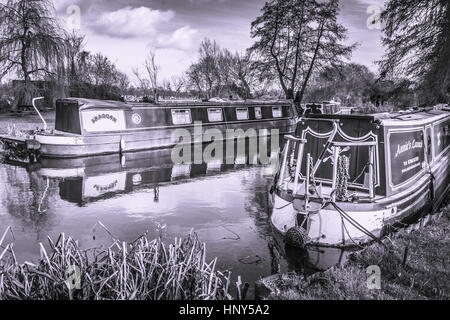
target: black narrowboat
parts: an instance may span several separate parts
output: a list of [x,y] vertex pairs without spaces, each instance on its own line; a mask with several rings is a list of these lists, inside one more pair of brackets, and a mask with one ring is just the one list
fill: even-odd
[[[38,156],[51,157],[75,157],[128,152],[151,149],[171,147],[182,143],[201,143],[204,133],[210,129],[219,130],[223,135],[224,140],[234,135],[226,133],[236,131],[238,136],[243,133],[247,135],[270,135],[272,131],[282,135],[294,132],[297,118],[296,109],[290,101],[246,101],[219,103],[213,102],[157,104],[119,102],[74,98],[56,100],[56,110],[55,129],[36,133],[32,138],[32,145]],[[180,128],[191,135],[188,141],[180,141]]]

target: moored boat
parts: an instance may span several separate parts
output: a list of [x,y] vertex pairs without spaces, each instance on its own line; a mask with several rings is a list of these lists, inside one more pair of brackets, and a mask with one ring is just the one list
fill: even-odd
[[[303,113],[306,115],[309,114],[339,114],[344,113],[343,111],[349,109],[347,108],[343,108],[339,102],[333,101],[324,101],[320,102],[308,103],[302,104]],[[349,112],[344,112],[347,113]]]
[[[243,101],[220,103],[176,103],[164,104],[130,103],[74,98],[56,100],[56,110],[55,129],[38,132],[28,139],[4,136],[0,137],[8,145],[26,144],[26,148],[38,156],[51,157],[75,157],[106,154],[131,152],[135,151],[171,147],[183,143],[202,143],[204,134],[209,129],[215,129],[214,139],[218,139],[217,132],[221,133],[223,141],[230,138],[226,133],[238,131],[237,135],[231,135],[232,139],[241,135],[270,135],[272,130],[278,130],[279,135],[294,132],[297,116],[295,108],[290,101]],[[180,129],[187,133],[188,139],[180,139]]]
[[431,210],[437,209],[450,189],[450,113],[448,108],[430,108],[402,114],[342,115],[312,114],[301,118],[295,135],[287,136],[287,142],[283,151],[280,171],[271,190],[272,211],[271,220],[274,229],[293,245],[302,246],[309,244],[342,247],[359,245],[369,241],[377,240],[393,228],[410,222]]

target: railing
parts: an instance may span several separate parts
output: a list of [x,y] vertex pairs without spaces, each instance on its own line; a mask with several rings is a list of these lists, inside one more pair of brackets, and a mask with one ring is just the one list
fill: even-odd
[[[336,202],[336,197],[335,193],[337,186],[338,170],[339,156],[341,152],[353,147],[369,147],[369,198],[372,202],[375,197],[375,169],[375,152],[377,144],[377,141],[353,142],[339,142],[331,141],[335,134],[337,124],[335,123],[334,135],[333,133],[325,146],[324,151],[331,147],[332,151],[333,166],[331,199]],[[292,151],[292,158],[295,152],[295,148],[298,146],[294,181],[294,185],[292,191],[294,195],[298,192],[300,184],[300,173],[302,165],[304,149],[307,140],[295,137],[291,135],[288,135],[284,137],[287,141],[284,149],[281,169],[277,186],[283,188],[287,188],[286,184],[292,181],[292,177],[291,176],[289,182],[286,181],[285,176],[288,164],[288,159],[292,144],[294,144]],[[305,200],[305,206],[307,206],[309,199],[310,178],[314,176],[319,166],[322,161],[324,152],[322,152],[314,166],[312,166],[313,160],[309,152],[306,156],[306,175],[304,180]]]
[[[339,119],[334,119],[318,118],[314,118],[314,121],[318,121],[331,122],[333,126],[333,131],[332,129],[331,134],[326,143],[314,166],[312,171],[312,175],[316,175],[315,174],[319,167],[327,151],[334,139],[338,130]],[[301,121],[305,120],[306,121],[311,119],[305,118],[300,118]]]
[[296,173],[295,172],[294,185],[295,185],[294,189],[295,193],[298,189],[298,183],[299,177],[302,161],[304,146],[308,140],[295,137],[291,135],[286,135],[285,138],[287,141],[285,147],[283,151],[283,157],[279,181],[278,186],[281,186],[284,180],[284,177],[287,165],[287,160],[290,146],[292,142],[299,143],[299,148],[297,156]]
[[45,120],[39,111],[35,104],[35,101],[40,100],[45,98],[43,97],[32,98],[32,103],[33,107],[37,113],[44,124],[44,131],[48,130],[47,129],[47,124]]

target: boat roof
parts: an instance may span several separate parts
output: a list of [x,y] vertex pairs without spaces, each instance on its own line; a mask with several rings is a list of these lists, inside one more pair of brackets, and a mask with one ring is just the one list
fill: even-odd
[[63,99],[58,99],[56,103],[69,104],[73,105],[75,102],[80,110],[93,109],[103,108],[111,109],[131,109],[132,105],[122,102],[118,101],[106,100],[91,99],[83,98],[67,98]]
[[214,102],[182,102],[184,101],[176,102],[174,101],[155,104],[156,103],[148,103],[124,102],[108,100],[104,100],[81,98],[66,98],[64,99],[58,99],[57,102],[65,104],[72,104],[77,103],[79,110],[96,109],[100,108],[115,109],[131,109],[134,107],[155,107],[159,108],[201,106],[230,106],[253,105],[282,105],[291,104],[291,101],[287,100],[242,100],[236,101]]
[[450,110],[447,106],[443,108],[425,108],[418,110],[413,110],[404,112],[386,113],[364,114],[309,114],[304,116],[304,118],[309,119],[355,119],[366,120],[381,123],[379,124],[388,126],[405,125],[421,125],[433,122],[450,117]]
[[426,108],[424,109],[414,110],[407,112],[398,112],[389,114],[389,117],[381,120],[381,124],[388,126],[405,125],[403,124],[412,125],[421,125],[429,123],[438,121],[450,117],[450,109],[442,108]]

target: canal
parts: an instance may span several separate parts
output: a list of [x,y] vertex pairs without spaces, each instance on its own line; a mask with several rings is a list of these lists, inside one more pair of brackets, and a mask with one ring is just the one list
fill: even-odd
[[146,233],[149,238],[161,237],[168,243],[172,243],[175,237],[183,237],[193,230],[206,245],[208,255],[210,259],[218,258],[218,269],[232,271],[233,282],[241,275],[242,281],[250,284],[249,298],[253,298],[253,285],[255,281],[277,272],[295,271],[309,274],[345,260],[346,253],[337,249],[315,248],[304,250],[286,247],[280,239],[274,238],[270,224],[269,191],[273,177],[274,165],[249,165],[249,153],[242,159],[235,158],[231,164],[227,161],[216,161],[187,165],[175,165],[170,160],[171,150],[156,150],[129,154],[62,160],[42,159],[33,165],[23,166],[0,163],[0,234],[9,226],[13,229],[14,239],[10,234],[4,242],[14,242],[14,251],[19,262],[36,262],[40,255],[39,242],[50,250],[46,236],[55,240],[61,232],[76,239],[82,249],[111,245],[113,238],[123,241],[132,241]]

